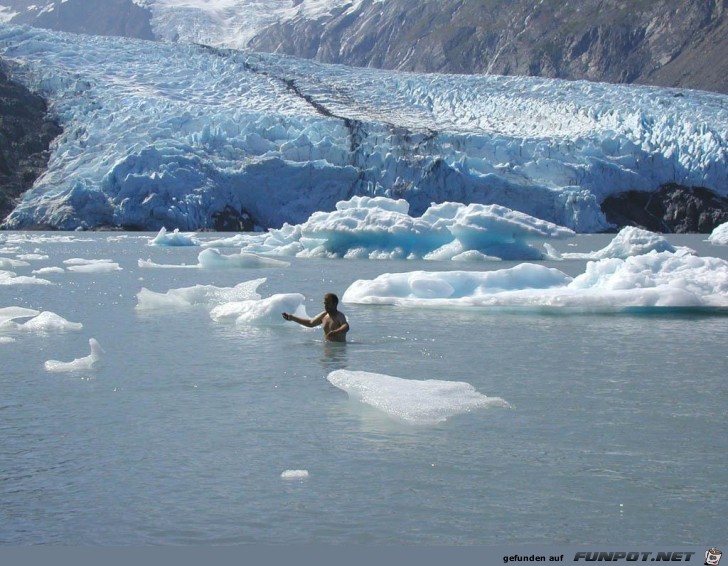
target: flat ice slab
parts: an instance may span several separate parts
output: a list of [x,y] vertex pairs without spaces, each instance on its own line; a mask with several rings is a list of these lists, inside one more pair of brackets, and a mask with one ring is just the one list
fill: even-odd
[[511,407],[506,401],[498,397],[489,397],[480,393],[469,383],[429,379],[425,380],[415,380],[364,371],[336,370],[328,375],[327,379],[335,386],[347,392],[350,397],[373,407],[397,419],[414,424],[434,424],[442,422],[456,415],[468,413],[474,410],[489,407]]

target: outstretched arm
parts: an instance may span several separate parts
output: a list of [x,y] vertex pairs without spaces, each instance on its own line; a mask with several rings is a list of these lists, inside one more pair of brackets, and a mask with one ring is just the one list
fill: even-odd
[[283,318],[289,321],[293,321],[297,323],[310,328],[317,326],[321,324],[326,313],[325,311],[315,317],[311,319],[304,318],[295,316],[286,312],[282,313]]

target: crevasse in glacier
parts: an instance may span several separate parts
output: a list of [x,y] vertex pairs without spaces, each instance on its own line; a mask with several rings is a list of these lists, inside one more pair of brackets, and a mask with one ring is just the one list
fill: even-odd
[[42,225],[63,229],[121,226],[129,228],[198,230],[215,227],[216,218],[227,211],[250,216],[262,229],[303,222],[315,211],[333,211],[337,202],[360,196],[406,199],[411,215],[422,215],[432,203],[451,202],[497,204],[581,232],[600,231],[608,226],[599,206],[604,197],[627,190],[653,190],[667,182],[705,187],[726,196],[726,134],[728,127],[726,96],[701,92],[514,77],[425,75],[333,66],[287,57],[205,47],[75,35],[4,25],[0,27],[0,54],[14,78],[46,97],[65,131],[53,144],[48,169],[4,223],[5,229]]

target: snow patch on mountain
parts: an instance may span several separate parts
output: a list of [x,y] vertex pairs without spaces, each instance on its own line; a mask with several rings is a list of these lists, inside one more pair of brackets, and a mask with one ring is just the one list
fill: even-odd
[[287,0],[147,0],[143,5],[149,8],[152,14],[152,26],[156,36],[163,40],[190,43],[199,43],[217,47],[245,48],[250,40],[268,26],[281,22],[300,18],[314,20],[330,15],[334,11],[345,9],[351,11],[356,10],[363,0],[302,0],[298,2]]

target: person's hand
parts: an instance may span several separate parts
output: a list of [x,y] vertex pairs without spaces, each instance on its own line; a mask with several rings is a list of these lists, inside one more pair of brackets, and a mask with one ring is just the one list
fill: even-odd
[[282,316],[285,320],[290,321],[292,317],[291,316],[289,313],[284,312],[283,314],[282,312]]

